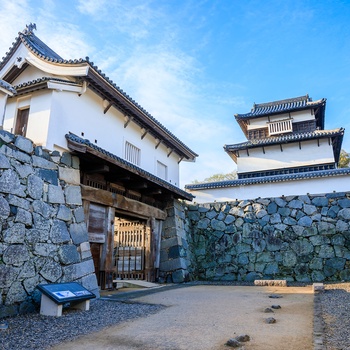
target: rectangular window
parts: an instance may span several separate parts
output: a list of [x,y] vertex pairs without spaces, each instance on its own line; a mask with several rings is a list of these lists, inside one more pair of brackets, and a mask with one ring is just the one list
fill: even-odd
[[24,108],[26,109],[18,109],[17,114],[17,116],[15,126],[15,135],[20,135],[25,137],[26,135],[27,128],[28,122],[29,112],[29,108]]
[[167,180],[167,166],[164,164],[158,161],[157,162],[157,176],[165,180]]
[[272,122],[267,123],[268,125],[269,135],[275,135],[292,132],[293,131],[292,122],[293,119],[291,118],[288,119],[280,120]]
[[125,146],[125,159],[133,164],[140,166],[141,151],[140,149],[130,143],[126,141]]

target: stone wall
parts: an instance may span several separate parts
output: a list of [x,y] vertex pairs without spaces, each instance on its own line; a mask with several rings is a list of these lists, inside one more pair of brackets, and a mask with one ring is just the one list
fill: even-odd
[[39,147],[35,147],[30,140],[20,136],[16,136],[4,131],[0,131],[0,270],[0,317],[8,316],[31,311],[38,305],[40,293],[35,289],[38,284],[61,282],[77,281],[97,295],[99,293],[85,224],[80,187],[79,159],[67,153],[61,155],[57,152],[48,152]]
[[331,281],[350,280],[350,193],[333,193],[315,196],[310,195],[237,201],[228,203],[219,203],[187,205],[186,214],[188,243],[192,254],[192,278],[206,280],[227,280],[250,281],[257,279],[286,279],[290,281]]
[[160,262],[159,282],[164,283],[164,282],[171,283],[181,283],[189,280],[192,266],[191,256],[188,248],[186,232],[189,232],[186,228],[185,208],[181,201],[174,200],[173,202],[169,202],[166,209],[167,217],[163,224],[162,236],[161,239]]

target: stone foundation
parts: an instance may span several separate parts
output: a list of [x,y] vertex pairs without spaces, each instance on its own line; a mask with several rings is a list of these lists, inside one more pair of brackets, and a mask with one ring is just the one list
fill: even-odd
[[192,256],[192,278],[202,280],[225,281],[252,281],[260,279],[283,279],[289,281],[314,282],[350,280],[350,192],[346,193],[333,193],[322,195],[310,195],[237,201],[226,203],[218,203],[187,205],[186,213],[188,242]]
[[40,284],[77,281],[97,295],[99,295],[84,217],[80,187],[79,160],[68,153],[61,155],[57,152],[49,152],[33,145],[32,141],[21,136],[16,136],[4,131],[0,131],[0,224],[1,228],[0,241],[0,317],[4,317],[27,312],[33,311],[38,304],[40,294],[35,287]]

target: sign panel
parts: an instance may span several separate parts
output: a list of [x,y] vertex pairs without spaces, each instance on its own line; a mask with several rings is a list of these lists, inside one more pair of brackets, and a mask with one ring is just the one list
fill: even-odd
[[89,242],[96,243],[105,243],[105,234],[91,233],[89,231],[88,236]]
[[97,297],[93,293],[86,289],[78,283],[74,282],[70,282],[68,283],[46,284],[37,285],[37,287],[41,292],[52,300],[59,304],[62,304],[68,302],[79,301],[91,299]]

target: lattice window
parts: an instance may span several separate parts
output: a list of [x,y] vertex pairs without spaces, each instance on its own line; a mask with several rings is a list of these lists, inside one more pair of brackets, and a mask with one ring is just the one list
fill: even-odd
[[262,128],[260,129],[249,130],[248,133],[248,139],[257,139],[266,138],[268,135],[268,129],[266,128]]
[[279,120],[274,122],[270,122],[266,124],[268,124],[269,135],[273,135],[291,132],[293,131],[292,121],[291,117],[290,119]]
[[140,165],[141,157],[141,150],[132,144],[126,141],[125,146],[125,159],[131,163],[139,166]]
[[314,120],[308,120],[310,121],[306,121],[297,123],[293,123],[293,132],[298,133],[308,132],[312,132],[316,130],[316,121]]

